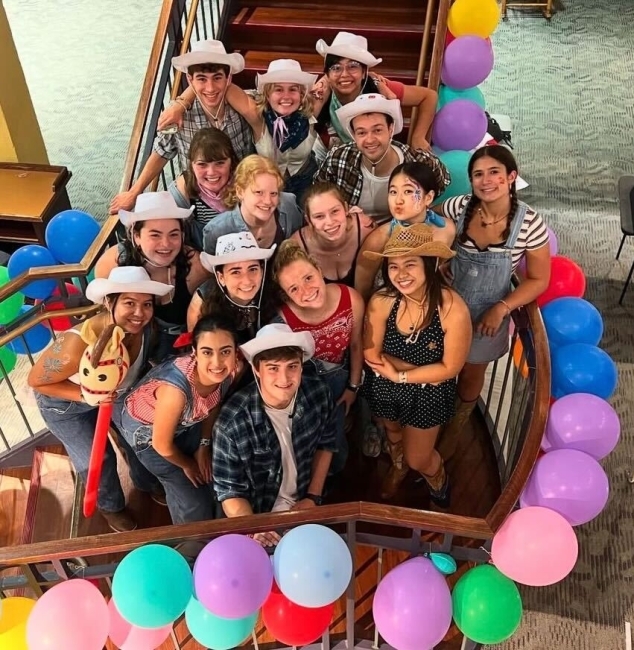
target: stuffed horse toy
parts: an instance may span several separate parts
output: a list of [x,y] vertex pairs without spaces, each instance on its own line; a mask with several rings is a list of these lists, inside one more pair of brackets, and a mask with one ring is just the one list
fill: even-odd
[[89,517],[95,512],[101,473],[113,407],[112,397],[127,375],[130,364],[129,354],[123,343],[125,333],[121,327],[114,325],[106,326],[98,336],[89,319],[83,324],[80,334],[82,339],[87,345],[79,365],[80,388],[84,401],[91,406],[99,406],[87,478],[83,508],[84,516]]

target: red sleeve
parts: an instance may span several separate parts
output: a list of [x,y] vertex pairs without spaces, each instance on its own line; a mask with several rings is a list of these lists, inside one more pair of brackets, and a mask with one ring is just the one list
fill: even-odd
[[394,93],[399,101],[403,100],[405,89],[405,85],[400,82],[388,80],[386,84],[389,89]]

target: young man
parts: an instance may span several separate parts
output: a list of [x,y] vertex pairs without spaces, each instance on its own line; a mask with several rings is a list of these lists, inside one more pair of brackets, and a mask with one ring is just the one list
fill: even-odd
[[187,169],[187,159],[192,138],[197,131],[205,127],[218,128],[227,134],[231,140],[233,148],[239,160],[255,152],[251,129],[246,121],[225,102],[225,94],[233,75],[242,71],[245,66],[243,56],[237,53],[228,54],[220,41],[208,40],[193,43],[190,52],[172,59],[172,65],[186,76],[195,96],[191,107],[185,98],[179,97],[174,101],[186,108],[181,128],[169,129],[157,134],[152,152],[138,178],[129,190],[118,194],[111,203],[110,212],[115,213],[122,209],[129,210],[133,208],[136,198],[158,176],[169,160],[177,156],[179,171]]
[[[326,384],[319,379],[302,375],[302,366],[314,353],[314,339],[309,332],[294,332],[285,324],[271,324],[262,328],[253,339],[240,348],[253,369],[255,382],[234,395],[221,409],[213,431],[213,474],[216,494],[227,518],[274,511],[311,508],[321,504],[321,496],[335,446],[334,401]],[[265,545],[276,545],[280,538],[276,532],[257,534],[256,539]]]
[[314,181],[330,181],[338,186],[349,205],[360,207],[367,217],[380,224],[391,218],[388,207],[388,183],[391,172],[401,163],[417,161],[429,165],[437,176],[438,186],[444,190],[450,182],[450,175],[441,161],[429,151],[416,150],[391,139],[403,129],[403,120],[399,100],[387,99],[379,94],[365,94],[339,108],[336,114],[343,128],[348,129],[355,142],[336,147],[329,152],[316,174]]

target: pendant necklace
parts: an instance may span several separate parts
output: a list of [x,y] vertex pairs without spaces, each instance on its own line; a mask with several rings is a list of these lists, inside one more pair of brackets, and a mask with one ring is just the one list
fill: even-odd
[[[422,330],[419,329],[421,322],[423,314],[423,307],[422,303],[416,303],[420,310],[419,313],[415,321],[410,318],[411,325],[409,326],[410,334],[405,340],[405,343],[411,345],[416,344],[418,340]],[[405,307],[406,313],[408,317],[410,316],[409,309],[408,300],[406,297]]]
[[506,214],[501,217],[498,218],[491,222],[486,222],[484,219],[484,212],[481,207],[478,207],[478,212],[480,216],[481,225],[486,228],[496,224],[500,222],[505,219],[506,219],[507,215]]

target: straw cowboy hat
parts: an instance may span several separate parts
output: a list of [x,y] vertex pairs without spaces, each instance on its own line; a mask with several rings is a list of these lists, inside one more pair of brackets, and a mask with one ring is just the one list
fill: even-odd
[[172,58],[172,64],[175,69],[187,75],[189,66],[205,64],[219,64],[229,66],[232,74],[237,74],[243,71],[245,66],[245,62],[243,56],[238,53],[234,53],[228,54],[223,43],[217,40],[211,39],[192,43],[190,52]]
[[265,84],[278,83],[296,83],[303,86],[309,91],[317,80],[317,75],[308,73],[303,71],[299,62],[291,59],[277,59],[270,62],[266,73],[257,75],[257,88],[258,92],[262,92]]
[[430,226],[423,224],[416,224],[406,227],[397,225],[385,245],[382,253],[371,251],[365,251],[363,256],[374,260],[386,258],[418,256],[425,257],[436,257],[442,259],[450,259],[456,255],[445,243],[433,240],[433,230]]
[[362,36],[347,32],[339,32],[335,37],[330,46],[321,38],[316,44],[316,51],[324,58],[329,54],[356,61],[372,68],[382,62],[382,59],[374,57],[368,50],[368,46],[367,39]]
[[269,248],[260,248],[251,232],[244,232],[232,233],[220,236],[217,241],[215,255],[211,255],[205,252],[200,252],[200,260],[203,267],[210,272],[214,272],[215,267],[235,262],[245,262],[259,260],[267,260],[271,258],[276,248],[276,244]]
[[160,219],[187,219],[192,213],[195,207],[187,208],[179,208],[170,192],[166,191],[160,192],[149,192],[140,194],[136,199],[134,211],[119,210],[119,220],[124,226],[129,227],[138,221],[142,221]]
[[336,110],[336,114],[343,128],[353,135],[354,135],[351,123],[354,118],[362,114],[375,113],[382,113],[392,117],[394,125],[394,136],[403,130],[403,117],[400,103],[398,99],[387,99],[383,95],[376,93],[359,95],[355,100],[347,104]]
[[173,289],[172,285],[151,280],[149,275],[143,267],[131,266],[114,267],[107,278],[98,278],[91,281],[87,286],[85,296],[94,303],[103,303],[107,295],[123,293],[138,293],[164,296]]
[[255,338],[239,347],[249,363],[253,363],[253,358],[258,354],[266,350],[284,347],[296,347],[301,349],[303,353],[303,361],[306,362],[314,355],[315,349],[315,344],[313,336],[308,332],[294,332],[287,324],[279,323],[275,323],[263,326],[256,334]]

